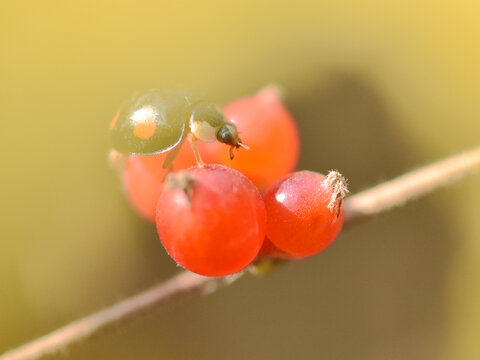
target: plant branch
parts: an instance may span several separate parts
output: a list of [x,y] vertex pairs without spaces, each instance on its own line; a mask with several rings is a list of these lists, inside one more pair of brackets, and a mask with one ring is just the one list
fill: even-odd
[[480,146],[469,151],[455,155],[411,172],[389,181],[381,184],[350,197],[346,200],[345,207],[345,224],[351,225],[362,218],[387,211],[395,207],[401,206],[409,201],[424,195],[438,188],[449,184],[477,170],[480,166]]
[[[204,277],[188,272],[184,272],[143,292],[77,321],[73,322],[31,342],[27,343],[0,356],[0,360],[24,360],[37,359],[45,355],[53,353],[73,343],[88,337],[102,329],[118,322],[153,306],[163,304],[173,300],[195,294],[205,294],[216,290],[219,286],[233,281],[241,275],[223,278],[214,278]],[[467,152],[446,159],[411,172],[390,181],[347,198],[345,202],[345,225],[349,226],[366,217],[403,205],[408,201],[428,193],[439,187],[450,183],[480,168],[480,146]]]
[[0,356],[0,360],[16,360],[37,359],[48,354],[54,353],[69,344],[76,342],[93,334],[105,327],[128,317],[128,316],[146,309],[154,305],[159,305],[187,295],[198,293],[207,293],[215,290],[218,285],[222,282],[223,278],[214,278],[204,277],[185,271],[175,276],[170,279],[151,288],[91,315],[73,322],[31,342],[10,351]]

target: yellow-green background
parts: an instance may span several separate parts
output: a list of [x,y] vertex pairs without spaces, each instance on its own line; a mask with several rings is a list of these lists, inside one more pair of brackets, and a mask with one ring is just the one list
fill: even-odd
[[[0,353],[161,281],[178,271],[161,247],[153,227],[136,217],[125,201],[116,175],[107,167],[108,136],[106,127],[120,103],[136,90],[171,86],[205,91],[220,103],[251,93],[270,82],[281,83],[287,91],[287,104],[298,119],[303,139],[301,167],[323,172],[338,167],[349,179],[354,192],[421,165],[480,143],[480,4],[477,0],[443,1],[111,1],[8,1],[0,3]],[[480,359],[480,180],[478,175],[349,231],[323,254],[281,269],[266,279],[247,278],[208,297],[179,301],[108,330],[51,358],[100,359]]]

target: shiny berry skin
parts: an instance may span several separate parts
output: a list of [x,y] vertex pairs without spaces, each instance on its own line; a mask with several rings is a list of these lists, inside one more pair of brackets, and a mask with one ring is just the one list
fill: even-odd
[[207,165],[203,167],[194,167],[168,177],[164,190],[160,196],[157,208],[157,228],[159,236],[167,252],[178,264],[191,271],[206,276],[224,276],[238,272],[246,267],[257,255],[265,237],[266,215],[263,201],[256,187],[241,173],[222,165]]
[[[169,170],[162,167],[168,153],[148,156],[130,155],[126,160],[125,165],[122,171],[122,181],[124,190],[128,200],[135,211],[144,218],[150,222],[155,223],[157,202],[163,188],[163,183]],[[181,170],[196,165],[195,157],[188,143],[184,143],[172,164],[173,170]]]
[[333,171],[326,177],[318,173],[307,171],[299,171],[284,177],[267,190],[263,196],[267,212],[267,237],[275,246],[293,258],[301,258],[313,255],[323,250],[336,238],[342,227],[344,215],[343,204],[343,198],[348,192],[344,178],[338,172]]
[[233,160],[231,160],[228,152],[218,143],[199,143],[198,147],[205,162],[222,164],[233,168],[241,172],[253,181],[256,186],[263,190],[282,176],[294,170],[298,161],[300,149],[299,133],[294,118],[278,97],[277,92],[272,88],[266,88],[255,95],[238,99],[226,105],[223,110],[228,120],[235,125],[242,140],[250,149],[238,149]]

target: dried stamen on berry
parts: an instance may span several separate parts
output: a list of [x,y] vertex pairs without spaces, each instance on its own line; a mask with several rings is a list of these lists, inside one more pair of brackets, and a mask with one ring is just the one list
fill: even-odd
[[[328,177],[318,173],[309,171],[299,171],[291,174],[279,180],[266,191],[263,196],[268,217],[266,238],[271,242],[274,247],[287,254],[291,258],[302,258],[313,255],[323,250],[334,241],[342,227],[344,216],[341,195],[346,194],[344,178],[339,173],[330,173]],[[272,250],[264,249],[267,254]]]
[[169,173],[166,177],[165,187],[169,190],[180,189],[184,192],[189,202],[191,203],[193,197],[193,193],[195,185],[195,179],[191,175],[184,171],[175,174]]
[[349,192],[346,179],[339,172],[335,170],[331,170],[328,174],[325,180],[328,185],[332,190],[332,194],[331,199],[327,207],[332,213],[338,205],[338,214],[343,200]]
[[257,95],[262,101],[271,102],[276,102],[284,100],[286,96],[285,97],[286,92],[285,88],[279,84],[275,83],[270,84],[263,87],[258,91]]

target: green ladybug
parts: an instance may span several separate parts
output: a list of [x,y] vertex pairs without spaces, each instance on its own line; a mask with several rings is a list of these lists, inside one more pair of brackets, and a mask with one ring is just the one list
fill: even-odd
[[229,123],[219,106],[214,103],[207,101],[202,97],[193,95],[185,91],[163,90],[154,89],[135,96],[118,111],[110,125],[113,148],[120,153],[142,155],[150,155],[162,153],[173,149],[163,167],[167,167],[176,155],[185,139],[190,140],[198,162],[202,163],[193,141],[198,140],[208,142],[212,142],[217,140],[230,146],[230,155],[233,159],[233,148],[246,147],[241,141],[235,125]]

